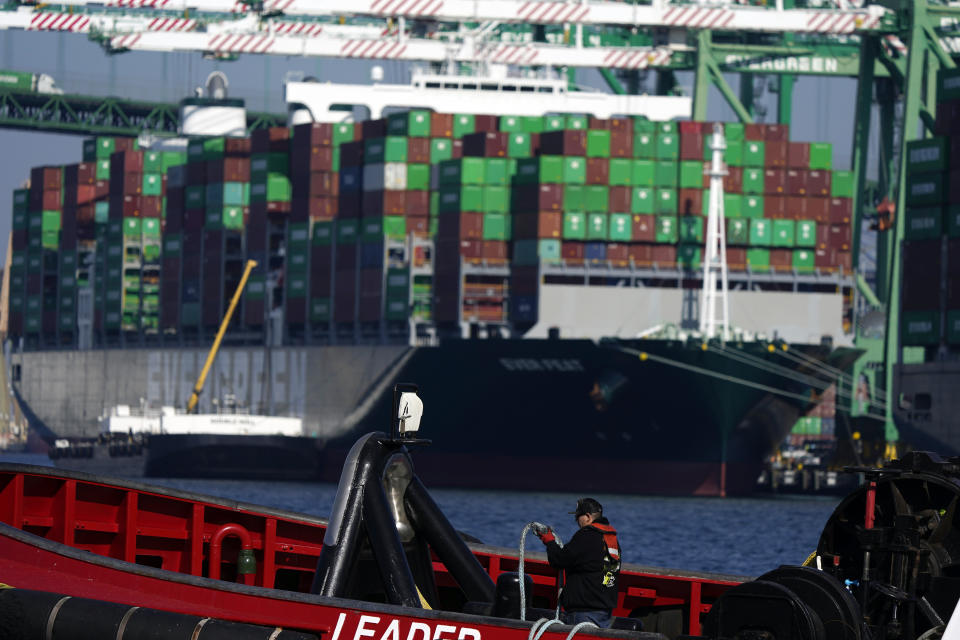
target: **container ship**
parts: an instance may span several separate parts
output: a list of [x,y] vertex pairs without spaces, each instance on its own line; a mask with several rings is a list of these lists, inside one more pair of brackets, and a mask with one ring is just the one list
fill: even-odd
[[[28,188],[15,191],[7,334],[15,340],[10,369],[24,412],[57,437],[95,436],[97,418],[113,405],[183,406],[248,258],[257,262],[208,384],[200,411],[212,412],[211,399],[230,394],[256,414],[299,416],[327,459],[321,470],[339,469],[345,444],[383,419],[394,381],[415,380],[431,408],[427,419],[445,434],[434,465],[428,452],[419,466],[430,483],[474,487],[528,486],[530,477],[547,474],[550,487],[709,496],[750,492],[763,460],[810,404],[812,392],[831,384],[824,371],[847,368],[858,353],[850,348],[852,172],[833,168],[831,144],[791,141],[787,125],[726,123],[724,192],[730,319],[740,330],[724,344],[695,333],[702,280],[709,123],[667,120],[665,116],[499,115],[406,109],[361,122],[312,122],[254,131],[250,136],[199,136],[153,144],[126,138],[90,138],[76,164],[33,168]],[[309,111],[308,92],[330,90],[324,83],[305,87],[291,109],[293,122]],[[590,474],[577,475],[571,450],[596,463]]]

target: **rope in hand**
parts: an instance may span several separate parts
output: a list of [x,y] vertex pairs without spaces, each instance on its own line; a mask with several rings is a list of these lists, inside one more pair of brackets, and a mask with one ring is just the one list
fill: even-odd
[[[519,566],[518,571],[519,575],[520,601],[520,617],[521,621],[525,621],[526,609],[526,601],[524,573],[525,551],[525,541],[528,534],[531,530],[537,530],[552,529],[548,526],[533,520],[524,527],[521,534],[519,550]],[[558,598],[555,620],[559,619],[560,606],[559,601],[559,591]],[[563,546],[562,541],[554,530],[554,536],[558,545]]]

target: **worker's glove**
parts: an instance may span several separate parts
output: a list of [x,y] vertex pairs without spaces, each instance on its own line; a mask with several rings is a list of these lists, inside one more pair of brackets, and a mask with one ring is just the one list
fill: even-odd
[[540,539],[545,545],[555,541],[555,537],[552,531],[549,527],[542,527],[543,531],[538,531],[537,534]]

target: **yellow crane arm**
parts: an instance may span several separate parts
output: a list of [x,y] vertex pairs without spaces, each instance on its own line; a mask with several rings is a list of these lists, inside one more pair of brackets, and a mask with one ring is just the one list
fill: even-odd
[[247,260],[243,274],[222,321],[208,356],[197,380],[186,408],[187,413],[194,412],[199,401],[199,396],[203,390],[206,378],[211,368],[219,349],[222,340],[239,300],[251,272],[258,265],[255,260]]

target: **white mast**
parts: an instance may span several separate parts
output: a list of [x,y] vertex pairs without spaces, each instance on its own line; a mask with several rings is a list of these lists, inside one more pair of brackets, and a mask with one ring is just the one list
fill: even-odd
[[[700,330],[707,339],[715,337],[719,333],[721,341],[725,342],[729,337],[728,281],[726,253],[723,178],[727,173],[723,160],[723,152],[726,148],[722,124],[714,124],[710,142],[712,153],[711,167],[709,172],[710,183],[705,254],[703,261],[703,283],[700,308]],[[721,318],[717,318],[717,302],[719,298]],[[717,278],[720,277],[720,290],[718,293]]]

